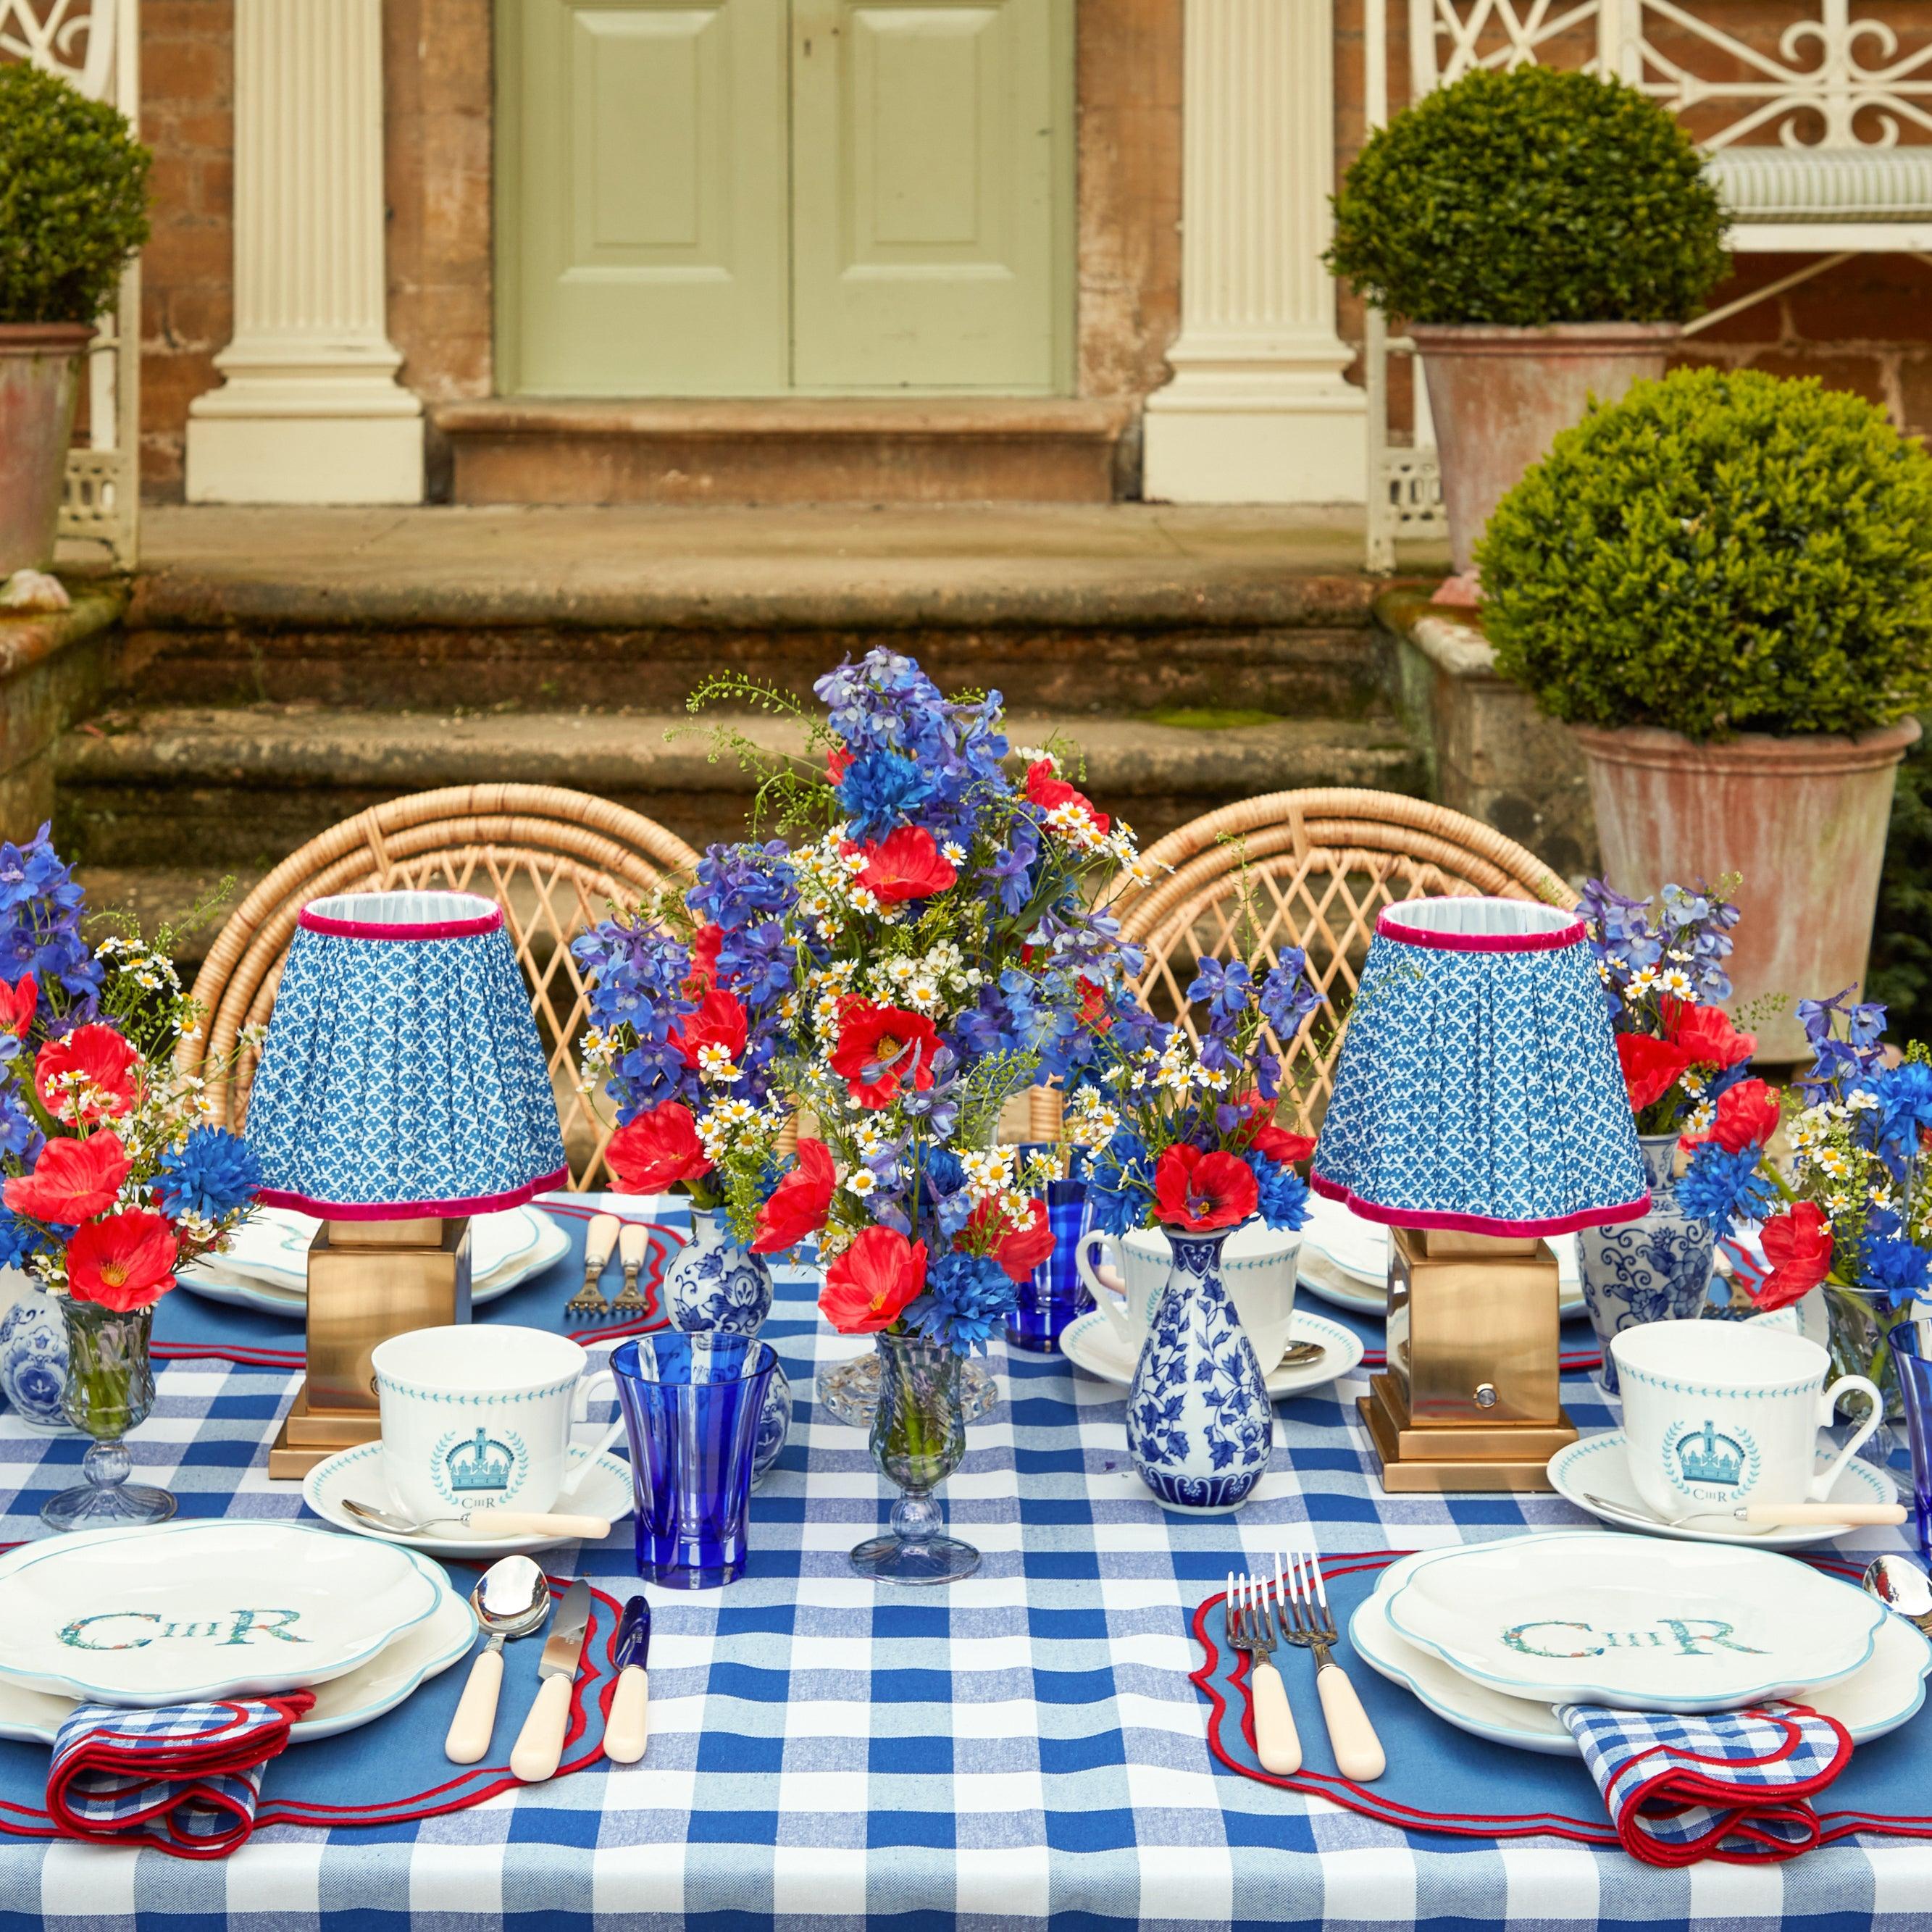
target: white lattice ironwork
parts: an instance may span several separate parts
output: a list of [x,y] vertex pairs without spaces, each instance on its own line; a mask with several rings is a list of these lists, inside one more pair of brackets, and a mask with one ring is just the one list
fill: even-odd
[[[1700,322],[1708,324],[1860,252],[1932,250],[1932,7],[1924,0],[1789,0],[1746,8],[1734,0],[1366,0],[1366,88],[1370,124],[1380,124],[1391,110],[1387,60],[1391,6],[1406,10],[1410,99],[1478,67],[1510,68],[1534,61],[1616,74],[1666,105],[1711,154],[1712,172],[1734,217],[1730,243],[1737,250],[1815,254],[1816,261]],[[1369,564],[1391,568],[1398,536],[1444,534],[1435,460],[1422,423],[1414,447],[1391,444],[1388,436],[1388,356],[1403,351],[1373,317],[1366,340],[1370,395]]]
[[[70,451],[59,529],[62,536],[96,539],[110,546],[117,565],[131,568],[136,556],[139,502],[140,284],[138,260],[124,272],[113,308],[100,317],[88,361],[88,447]],[[91,98],[112,101],[133,124],[138,119],[138,0],[0,0],[0,60],[26,60],[62,76]]]

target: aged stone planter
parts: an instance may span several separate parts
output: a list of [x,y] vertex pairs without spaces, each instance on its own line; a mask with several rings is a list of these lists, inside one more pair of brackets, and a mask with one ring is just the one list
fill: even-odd
[[1647,897],[1666,881],[1690,883],[1735,870],[1744,876],[1736,896],[1741,913],[1730,965],[1736,1008],[1772,992],[1787,994],[1790,1004],[1774,1018],[1756,1022],[1762,1058],[1796,1062],[1808,1054],[1795,1008],[1798,998],[1832,996],[1864,979],[1898,764],[1921,733],[1917,719],[1910,719],[1856,736],[1750,735],[1704,745],[1663,729],[1570,728],[1585,754],[1607,881],[1621,891]]
[[1528,467],[1546,452],[1558,432],[1580,419],[1592,396],[1604,403],[1618,400],[1636,380],[1663,376],[1667,356],[1682,332],[1674,323],[1575,323],[1531,328],[1447,324],[1413,325],[1408,332],[1421,354],[1442,465],[1443,489],[1454,570],[1460,574],[1471,569],[1473,552],[1498,502]]
[[67,454],[77,401],[82,352],[94,332],[91,325],[63,323],[0,324],[0,583],[20,568],[46,568],[52,560]]

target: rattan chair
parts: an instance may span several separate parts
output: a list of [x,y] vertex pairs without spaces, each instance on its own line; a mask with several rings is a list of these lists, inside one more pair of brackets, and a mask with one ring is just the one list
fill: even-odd
[[[597,1185],[611,1123],[580,1088],[577,1048],[587,1012],[583,983],[568,942],[614,904],[626,908],[654,893],[667,878],[694,869],[698,854],[650,818],[584,794],[548,786],[505,784],[454,787],[410,796],[370,808],[320,836],[278,866],[238,906],[213,944],[193,988],[203,1016],[198,1039],[183,1042],[179,1058],[189,1071],[227,1061],[243,1027],[268,1021],[298,912],[305,902],[333,893],[402,887],[463,890],[501,904],[548,1057],[576,1190]],[[238,1128],[244,1123],[256,1058],[244,1051],[230,1080],[210,1082],[217,1119]]]
[[1166,1018],[1186,1013],[1186,991],[1199,956],[1276,959],[1286,947],[1303,946],[1324,1003],[1285,1049],[1284,1108],[1312,1130],[1327,1102],[1346,1016],[1378,914],[1403,898],[1445,894],[1520,897],[1569,907],[1577,897],[1562,878],[1523,848],[1477,820],[1448,808],[1397,794],[1340,788],[1281,792],[1244,800],[1189,822],[1150,848],[1155,875],[1138,889],[1123,875],[1110,891],[1126,938],[1145,949],[1146,964],[1136,988],[1144,1005]]

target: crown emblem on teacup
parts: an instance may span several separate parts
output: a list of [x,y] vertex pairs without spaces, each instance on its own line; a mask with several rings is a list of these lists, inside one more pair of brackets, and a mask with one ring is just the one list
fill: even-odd
[[1732,1437],[1717,1432],[1712,1423],[1706,1419],[1700,1435],[1685,1436],[1676,1446],[1676,1452],[1684,1480],[1735,1487],[1739,1480],[1746,1453]]
[[507,1490],[515,1462],[514,1450],[478,1427],[473,1438],[451,1450],[445,1460],[452,1490],[467,1492]]

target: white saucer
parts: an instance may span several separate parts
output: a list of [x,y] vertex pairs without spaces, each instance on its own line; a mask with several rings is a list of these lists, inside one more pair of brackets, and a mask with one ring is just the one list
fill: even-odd
[[[1322,1360],[1298,1368],[1278,1366],[1266,1377],[1270,1399],[1277,1400],[1323,1385],[1346,1375],[1360,1364],[1365,1347],[1361,1340],[1338,1322],[1297,1309],[1292,1312],[1290,1342],[1310,1342],[1326,1351]],[[1136,1362],[1097,1309],[1076,1318],[1061,1334],[1060,1350],[1078,1367],[1096,1377],[1124,1388],[1131,1385]]]
[[[1385,1318],[1387,1306],[1386,1277],[1369,1278],[1354,1274],[1313,1244],[1311,1238],[1305,1238],[1298,1264],[1298,1285],[1310,1294],[1351,1312],[1378,1319]],[[1558,1318],[1566,1320],[1586,1313],[1586,1304],[1575,1267],[1574,1238],[1565,1238],[1555,1244],[1562,1268]]]
[[[477,1618],[466,1597],[446,1588],[436,1610],[357,1670],[313,1688],[315,1702],[309,1714],[290,1727],[292,1743],[317,1741],[356,1729],[398,1706],[429,1678],[454,1665],[469,1651],[478,1632]],[[76,1703],[70,1699],[0,1682],[0,1738],[50,1744]]]
[[[1388,1600],[1421,1557],[1438,1552],[1424,1552],[1390,1564],[1350,1619],[1348,1636],[1360,1658],[1377,1672],[1408,1690],[1432,1713],[1466,1732],[1513,1748],[1550,1755],[1580,1756],[1575,1739],[1550,1705],[1504,1694],[1464,1676],[1451,1665],[1406,1641],[1386,1616]],[[1932,1667],[1932,1644],[1904,1618],[1888,1616],[1876,1633],[1872,1656],[1867,1664],[1846,1677],[1802,1693],[1804,1702],[1844,1724],[1856,1744],[1864,1744],[1899,1727],[1917,1712],[1924,1701],[1925,1673]]]
[[[1730,1544],[1771,1550],[1792,1550],[1822,1543],[1852,1533],[1853,1525],[1808,1524],[1753,1531],[1741,1523],[1727,1528],[1719,1517],[1672,1527],[1658,1520],[1638,1496],[1630,1479],[1624,1432],[1612,1430],[1581,1438],[1552,1456],[1546,1468],[1553,1487],[1570,1502],[1612,1526],[1677,1540]],[[1898,1500],[1892,1479],[1875,1466],[1855,1456],[1847,1462],[1834,1483],[1828,1498],[1834,1502],[1888,1504]],[[1613,1508],[1604,1509],[1588,1499],[1592,1494]]]
[[[532,1552],[572,1542],[568,1538],[531,1536],[498,1538],[464,1534],[405,1535],[386,1531],[353,1517],[341,1505],[346,1497],[386,1509],[394,1508],[382,1469],[380,1442],[342,1450],[316,1466],[303,1480],[302,1494],[309,1509],[334,1526],[352,1534],[397,1544],[429,1555],[468,1558]],[[596,1468],[577,1492],[557,1505],[560,1510],[608,1518],[614,1523],[633,1511],[633,1491],[628,1463],[608,1454],[597,1458]],[[590,1450],[580,1444],[572,1444],[568,1453],[573,1470],[589,1460]]]

